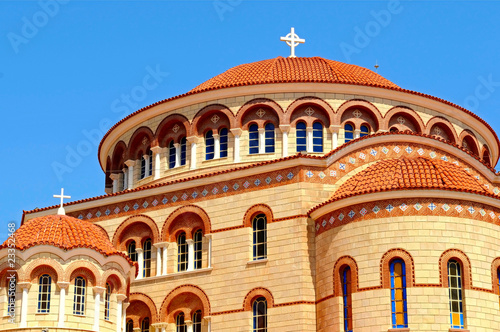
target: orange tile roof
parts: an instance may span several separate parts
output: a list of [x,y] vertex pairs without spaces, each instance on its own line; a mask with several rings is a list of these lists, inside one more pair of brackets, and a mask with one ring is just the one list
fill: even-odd
[[[106,256],[115,255],[119,255],[125,257],[131,265],[133,264],[126,255],[116,250],[108,238],[104,230],[98,226],[86,221],[63,215],[49,215],[31,219],[23,224],[14,234],[16,248],[20,250],[25,250],[31,247],[39,245],[51,245],[66,250],[77,248],[89,248],[97,251]],[[8,239],[0,247],[0,249],[8,246]]]
[[247,64],[243,64],[232,68],[223,73],[212,78],[191,90],[190,93],[194,93],[223,88],[261,84],[278,83],[312,82],[317,83],[339,83],[365,85],[395,88],[399,88],[397,85],[368,69],[354,65],[343,63],[318,57],[304,58],[306,57],[290,58],[279,57],[274,59],[265,60]]

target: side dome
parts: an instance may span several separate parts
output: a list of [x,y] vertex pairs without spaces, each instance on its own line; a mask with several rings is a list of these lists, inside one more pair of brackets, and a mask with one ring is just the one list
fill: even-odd
[[[104,230],[97,226],[87,221],[64,215],[49,215],[31,219],[26,222],[15,232],[16,248],[20,250],[24,250],[39,245],[51,245],[66,250],[77,248],[89,248],[97,251],[106,256],[113,255],[119,255],[129,259],[124,254],[116,250],[108,238]],[[8,240],[0,247],[4,248],[8,246]]]
[[397,85],[368,69],[354,65],[326,59],[319,57],[305,57],[289,58],[277,57],[277,58],[239,65],[228,70],[221,74],[214,77],[194,88],[188,93],[194,93],[231,87],[262,84],[281,83],[296,83],[300,82],[313,83],[335,83],[374,86],[399,89]]
[[339,187],[332,198],[332,200],[336,200],[362,194],[395,190],[435,189],[471,192],[483,194],[489,193],[481,184],[478,180],[456,165],[440,160],[433,160],[421,157],[417,158],[407,158],[383,160],[356,174]]

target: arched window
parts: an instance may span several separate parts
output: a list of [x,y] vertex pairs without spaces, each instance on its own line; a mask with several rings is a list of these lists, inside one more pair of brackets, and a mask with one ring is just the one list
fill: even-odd
[[253,232],[253,260],[267,259],[267,222],[265,214],[259,214],[254,218],[252,222]]
[[175,167],[176,157],[176,149],[174,145],[174,141],[170,141],[169,146],[169,161],[168,166],[169,164],[169,169],[173,169]]
[[205,137],[205,144],[206,156],[206,160],[210,160],[214,159],[215,152],[214,147],[214,141],[213,132],[210,130],[206,132]]
[[313,152],[323,152],[323,126],[320,122],[317,122],[313,123]]
[[202,315],[201,310],[197,310],[193,315],[192,319],[193,325],[193,332],[199,332],[203,331],[201,329],[202,324],[201,323],[202,319]]
[[391,302],[392,324],[393,328],[404,328],[408,327],[406,291],[406,275],[405,264],[402,259],[394,259],[390,264],[391,286]]
[[76,315],[85,315],[85,305],[86,285],[86,281],[83,277],[79,276],[75,278],[74,287],[74,299],[73,314]]
[[104,306],[105,304],[104,318],[105,320],[109,320],[110,318],[110,303],[111,291],[111,287],[109,283],[106,283],[105,295],[104,298],[105,301]]
[[141,161],[140,178],[141,179],[145,178],[146,174],[146,160],[143,155],[141,156],[140,157]]
[[228,129],[226,128],[224,128],[219,131],[220,137],[220,158],[224,158],[227,157],[228,151]]
[[150,322],[149,323],[149,318],[147,317],[143,319],[141,323],[141,332],[149,332]]
[[305,122],[298,122],[296,125],[296,148],[297,152],[306,151],[307,151],[306,126]]
[[344,129],[345,142],[348,142],[354,139],[354,129],[352,125],[350,124],[345,124]]
[[449,260],[448,263],[448,272],[449,294],[450,319],[451,323],[451,328],[462,329],[464,328],[463,303],[462,280],[461,271],[461,267],[459,263],[455,260]]
[[352,291],[351,274],[351,270],[349,266],[346,266],[342,271],[341,275],[342,285],[343,306],[344,324],[344,332],[352,332],[353,328],[352,319]]
[[500,302],[500,268],[498,268],[497,273],[497,286],[499,290],[499,304]]
[[39,277],[39,284],[38,307],[38,313],[49,313],[50,311],[51,284],[51,277],[47,274],[45,274]]
[[130,318],[127,322],[126,327],[126,332],[133,332],[133,322]]
[[179,234],[177,239],[178,259],[177,265],[178,269],[177,268],[178,272],[185,271],[187,270],[188,264],[188,246],[186,240],[186,233],[182,232],[184,233]]
[[399,130],[395,127],[391,127],[390,130],[390,132],[398,132]]
[[180,143],[181,141],[180,145],[181,151],[180,164],[181,166],[186,165],[186,155],[187,141],[186,137],[182,137]]
[[259,152],[259,139],[258,126],[257,124],[253,124],[249,126],[249,154],[258,154]]
[[254,301],[253,306],[253,332],[267,332],[267,302],[265,298],[263,297],[259,297]]
[[144,242],[143,247],[143,277],[150,277],[151,275],[151,265],[152,247],[152,243],[151,239],[149,239]]
[[153,154],[152,150],[149,149],[148,152],[148,159],[149,167],[147,176],[151,176],[153,171]]
[[483,155],[483,158],[482,158],[487,165],[491,165],[490,155],[489,154],[488,150],[486,150]]
[[176,332],[187,332],[187,328],[184,319],[184,312],[183,314],[182,312],[178,314],[176,318]]
[[275,128],[274,124],[270,123],[269,123],[265,125],[265,153],[274,153],[275,151]]
[[196,231],[193,238],[194,238],[194,269],[201,269],[202,267],[202,241],[203,235],[202,230],[197,230],[199,231]]
[[360,137],[368,136],[370,134],[369,127],[365,125],[362,125],[360,129],[361,129],[360,133]]
[[131,241],[127,248],[127,252],[129,257],[133,262],[137,262],[137,258],[136,245],[135,241]]

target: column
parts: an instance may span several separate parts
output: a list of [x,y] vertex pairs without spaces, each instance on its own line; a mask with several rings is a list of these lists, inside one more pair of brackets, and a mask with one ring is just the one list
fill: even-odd
[[110,174],[110,178],[112,179],[113,183],[113,191],[111,192],[115,193],[119,191],[119,184],[120,174],[116,173],[112,173],[114,174]]
[[122,331],[125,332],[126,330],[126,316],[127,308],[129,307],[130,303],[128,302],[123,302],[122,307],[123,318],[122,319]]
[[331,125],[329,128],[329,130],[332,134],[332,150],[336,149],[338,146],[338,135],[340,127],[341,126],[335,125]]
[[187,141],[191,144],[190,163],[190,169],[192,170],[196,169],[196,163],[197,149],[197,145],[199,138],[196,136],[189,136],[191,137],[187,137]]
[[163,242],[163,253],[162,257],[163,261],[162,268],[163,268],[162,275],[167,275],[167,267],[168,251],[169,243],[167,242]]
[[[123,332],[122,329],[122,327],[124,313],[123,306],[123,302],[126,298],[126,295],[121,294],[117,294],[117,301],[116,318],[117,316],[116,323],[116,332]],[[126,326],[124,325],[123,325],[124,328]]]
[[211,332],[211,316],[208,316],[204,317],[205,323],[206,321],[207,328],[207,332]]
[[149,176],[150,168],[149,156],[150,155],[146,154],[142,156],[145,161],[145,169],[144,178],[148,177]]
[[128,160],[124,163],[127,165],[128,169],[127,190],[128,189],[133,189],[134,183],[134,170],[135,160]]
[[162,256],[162,248],[163,244],[161,243],[160,243],[153,244],[154,248],[155,246],[157,250],[156,261],[156,276],[158,276],[162,275],[162,261],[163,263]]
[[182,146],[178,143],[174,143],[175,151],[175,163],[174,168],[176,168],[180,166],[181,164],[180,160],[181,158],[181,150],[180,146]]
[[354,137],[355,139],[360,137],[360,129],[355,129],[354,132]]
[[192,239],[187,239],[186,241],[188,245],[188,266],[187,271],[193,271],[194,269],[194,240]]
[[219,159],[220,157],[220,135],[218,134],[213,134],[214,142],[214,159]]
[[153,167],[154,167],[153,172],[154,180],[158,179],[160,178],[161,168],[161,154],[163,151],[163,149],[159,146],[154,146],[156,147],[152,147],[151,150],[153,152],[153,156],[154,160]]
[[234,153],[233,158],[233,162],[240,162],[240,137],[242,133],[242,129],[238,128],[235,128],[230,130],[233,135],[234,135],[234,147],[233,151]]
[[22,289],[21,311],[20,329],[21,328],[26,328],[27,326],[27,320],[28,300],[28,292],[31,286],[31,282],[21,282],[16,285]]
[[307,127],[306,130],[306,150],[308,153],[313,152],[313,128],[311,127]]
[[124,190],[128,189],[128,171],[125,167],[123,170],[122,168],[123,174],[122,173],[123,179],[123,186],[122,190]]
[[258,128],[259,146],[259,154],[261,154],[265,153],[265,129],[263,128]]
[[70,282],[65,282],[60,281],[56,283],[58,284],[57,285],[60,289],[59,307],[58,322],[58,327],[64,327],[65,317],[65,303],[66,291],[69,287]]
[[138,270],[138,275],[137,280],[143,278],[143,270],[144,266],[143,253],[143,249],[141,248],[136,248],[137,255],[138,257],[138,261],[137,261],[139,269]]
[[186,328],[187,326],[186,332],[193,332],[193,322],[190,320],[185,320]]
[[[95,286],[94,288],[93,286],[94,298],[94,323],[93,328],[95,331],[99,331],[100,305],[101,299],[101,295],[104,293],[105,289],[104,287]],[[116,319],[119,320],[119,318]]]
[[288,155],[288,134],[290,130],[290,125],[279,125],[279,127],[282,133],[282,157],[287,157]]
[[166,323],[160,322],[161,323],[156,323],[151,325],[153,328],[154,326],[155,332],[157,332],[163,331],[164,332],[167,324]]
[[208,240],[209,241],[208,244],[208,268],[211,268],[212,266],[212,234],[206,234],[205,236]]

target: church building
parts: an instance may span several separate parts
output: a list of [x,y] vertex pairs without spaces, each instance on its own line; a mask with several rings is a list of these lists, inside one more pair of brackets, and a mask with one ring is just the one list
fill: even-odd
[[[186,92],[138,110],[115,124],[103,137],[97,155],[105,177],[105,195],[24,212],[21,227],[0,248],[0,331],[45,332],[263,332],[350,331],[361,332],[498,331],[500,327],[500,176],[494,169],[500,154],[500,142],[494,130],[476,114],[440,98],[405,89],[368,69],[321,57],[280,57],[236,66]],[[293,49],[300,41],[293,32],[286,39]]]

